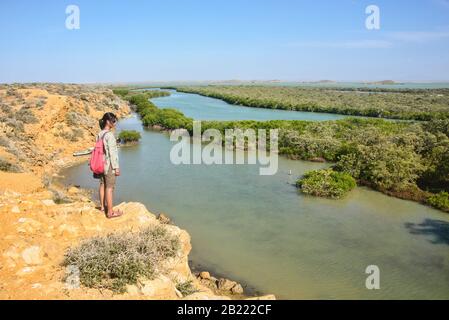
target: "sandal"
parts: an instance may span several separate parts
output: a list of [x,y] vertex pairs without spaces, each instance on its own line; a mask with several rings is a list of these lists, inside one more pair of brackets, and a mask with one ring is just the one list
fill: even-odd
[[105,208],[101,208],[100,206],[96,206],[95,209],[101,211],[101,212],[105,212]]
[[113,210],[111,215],[107,215],[107,218],[112,219],[112,218],[116,218],[122,216],[124,214],[123,211],[122,211],[118,209],[114,210]]

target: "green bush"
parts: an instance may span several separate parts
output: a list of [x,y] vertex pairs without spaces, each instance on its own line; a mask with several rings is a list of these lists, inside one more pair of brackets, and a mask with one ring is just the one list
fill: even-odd
[[297,181],[297,187],[299,187],[303,193],[315,196],[333,198],[337,199],[343,197],[350,191],[356,187],[356,180],[346,173],[337,172],[332,169],[325,169],[308,172],[302,178]]
[[66,267],[71,266],[78,268],[79,271],[80,283],[87,287],[103,289],[109,289],[117,293],[123,293],[126,289],[126,284],[135,285],[140,277],[144,277],[148,279],[152,279],[157,275],[157,271],[165,259],[175,256],[180,248],[180,243],[179,238],[169,234],[164,227],[159,226],[155,227],[148,227],[136,233],[129,232],[110,234],[103,237],[97,237],[84,241],[77,247],[68,250],[63,261],[62,265]]
[[124,97],[128,95],[129,94],[129,90],[128,89],[124,89],[118,88],[112,90],[114,94],[118,95],[122,97]]
[[162,97],[170,96],[170,92],[166,91],[154,90],[130,90],[133,88],[117,88],[112,90],[114,94],[115,94],[123,98],[128,99],[133,96],[143,96],[147,99]]
[[184,297],[192,294],[199,291],[199,290],[194,287],[192,279],[187,281],[178,283],[176,286],[176,289],[179,290]]
[[119,135],[119,138],[122,143],[136,142],[140,140],[141,138],[141,134],[138,132],[134,130],[129,130],[131,131],[126,130],[125,131],[121,131]]
[[336,166],[337,170],[349,173],[351,176],[380,190],[392,190],[397,191],[404,190],[412,186],[416,185],[416,181],[423,169],[420,157],[409,147],[399,147],[398,145],[390,143],[383,143],[370,146],[358,145],[355,152],[341,156]]
[[427,199],[427,203],[432,206],[438,209],[449,212],[449,193],[444,191],[437,194],[435,194],[431,196]]
[[165,97],[170,96],[170,92],[165,91],[153,90],[147,90],[143,91],[138,91],[146,95],[147,98],[150,99],[154,98]]
[[[149,101],[149,98],[167,96],[171,93],[162,91],[154,91],[143,91],[129,92],[124,98],[128,100],[134,107],[135,111],[140,115],[143,125],[147,127],[158,126],[162,127],[162,128],[171,130],[183,128],[191,128],[192,119],[185,117],[183,113],[177,110],[168,108],[166,109],[158,109],[153,103]],[[115,90],[113,91],[117,94],[124,94],[124,92]]]

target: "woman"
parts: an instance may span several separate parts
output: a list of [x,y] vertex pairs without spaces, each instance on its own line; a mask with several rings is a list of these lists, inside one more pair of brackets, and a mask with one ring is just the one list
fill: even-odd
[[117,209],[113,210],[113,193],[115,186],[117,176],[120,176],[120,171],[119,167],[118,154],[116,139],[112,131],[115,127],[117,122],[117,118],[113,113],[107,112],[99,122],[101,130],[97,136],[97,141],[103,139],[105,158],[105,164],[104,173],[99,175],[94,174],[94,178],[100,179],[99,191],[100,201],[100,210],[104,211],[108,218],[113,218],[121,216],[124,213]]

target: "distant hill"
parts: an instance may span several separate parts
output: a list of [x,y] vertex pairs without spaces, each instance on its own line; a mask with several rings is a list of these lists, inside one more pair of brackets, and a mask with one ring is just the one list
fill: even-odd
[[393,80],[381,80],[383,81],[369,82],[365,82],[365,84],[374,85],[388,85],[403,84],[401,83],[396,82]]

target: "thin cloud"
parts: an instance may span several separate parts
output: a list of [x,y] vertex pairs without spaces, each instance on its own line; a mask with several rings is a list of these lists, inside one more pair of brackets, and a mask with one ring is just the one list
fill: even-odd
[[300,42],[291,43],[287,46],[292,47],[315,48],[331,48],[354,49],[372,49],[389,48],[393,45],[390,41],[382,40],[358,40],[354,41],[348,41],[330,42],[322,41]]
[[429,42],[433,41],[442,40],[449,37],[449,31],[444,32],[428,31],[414,31],[412,32],[393,32],[389,33],[389,38],[400,41],[405,42],[413,42],[418,43]]

